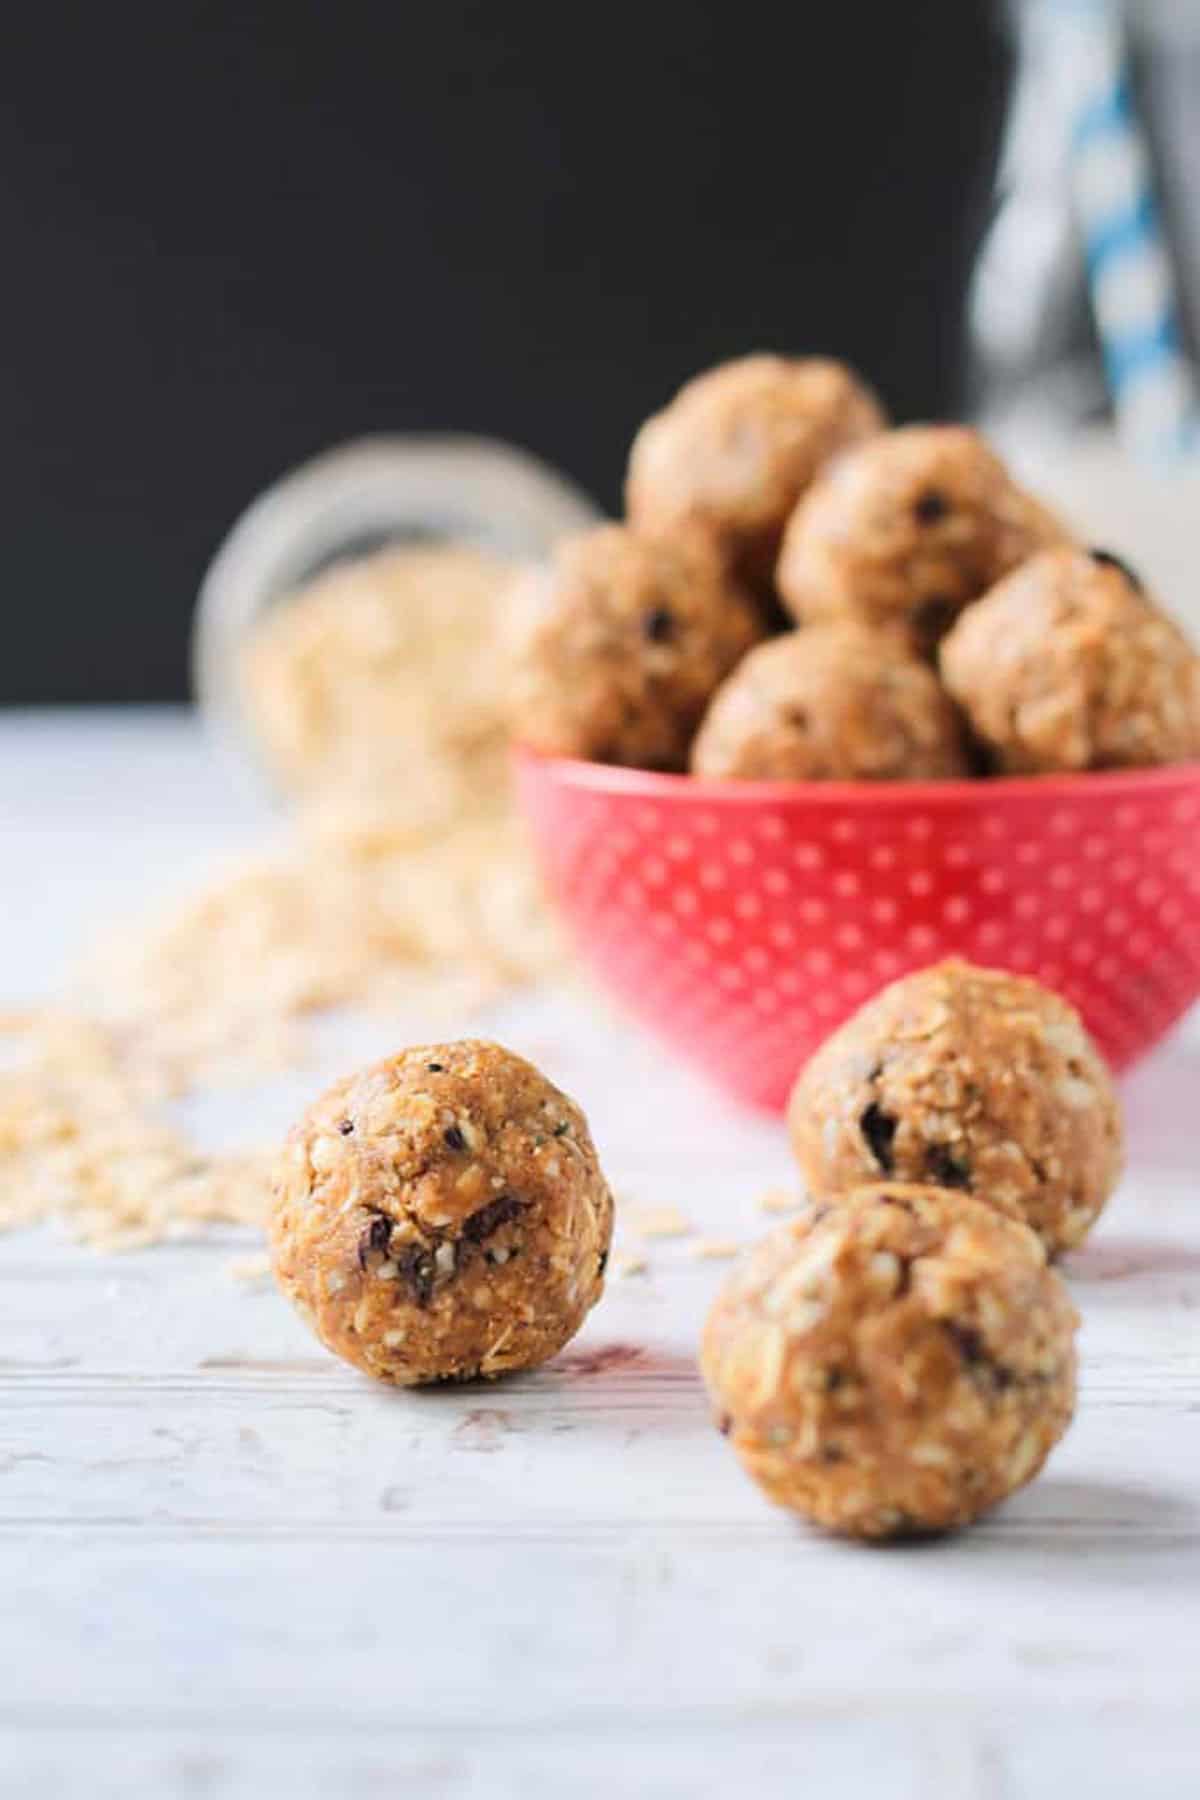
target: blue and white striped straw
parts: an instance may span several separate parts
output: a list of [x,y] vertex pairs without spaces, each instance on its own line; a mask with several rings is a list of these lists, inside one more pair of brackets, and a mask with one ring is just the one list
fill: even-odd
[[1112,0],[1059,0],[1063,52],[1071,57],[1077,96],[1071,135],[1071,171],[1073,199],[1087,259],[1092,304],[1119,430],[1129,449],[1141,459],[1165,466],[1200,449],[1200,421],[1194,377],[1181,347],[1174,281],[1156,204],[1146,137],[1132,104],[1120,10]]

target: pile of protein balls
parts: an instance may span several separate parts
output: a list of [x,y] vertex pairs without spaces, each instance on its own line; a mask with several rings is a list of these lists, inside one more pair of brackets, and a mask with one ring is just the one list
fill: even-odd
[[[926,969],[885,989],[825,1044],[800,1075],[789,1106],[790,1137],[811,1198],[797,1216],[749,1253],[715,1300],[700,1357],[720,1428],[768,1496],[831,1529],[868,1539],[962,1526],[1033,1477],[1072,1418],[1077,1314],[1048,1258],[1080,1242],[1106,1202],[1122,1165],[1120,1114],[1107,1070],[1071,1007],[1032,981],[957,962]],[[583,1113],[527,1062],[493,1043],[469,1041],[412,1049],[340,1083],[314,1105],[289,1139],[278,1168],[271,1231],[277,1281],[328,1348],[371,1375],[403,1386],[495,1376],[539,1365],[569,1341],[603,1291],[614,1207]]]
[[957,424],[889,428],[876,397],[838,362],[761,354],[724,364],[692,380],[635,437],[626,484],[628,523],[602,526],[565,541],[551,565],[525,578],[515,610],[521,643],[511,722],[520,741],[549,754],[718,778],[798,780],[931,780],[992,773],[1041,773],[1150,766],[1200,758],[1200,656],[1119,558],[1073,543],[1068,528],[1018,485],[978,433]]

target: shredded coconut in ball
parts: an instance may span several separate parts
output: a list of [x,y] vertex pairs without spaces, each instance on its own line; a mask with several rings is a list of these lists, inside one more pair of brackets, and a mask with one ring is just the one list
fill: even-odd
[[834,1203],[823,1197],[757,1245],[727,1280],[708,1317],[701,1350],[702,1369],[720,1426],[743,1466],[771,1499],[832,1530],[856,1537],[877,1538],[964,1526],[1034,1477],[1070,1421],[1074,1404],[1076,1312],[1033,1231],[965,1194],[892,1182],[863,1187]]

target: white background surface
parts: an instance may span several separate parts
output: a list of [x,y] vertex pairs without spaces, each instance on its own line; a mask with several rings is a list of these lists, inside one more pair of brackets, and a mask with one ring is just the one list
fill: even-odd
[[[49,1230],[0,1240],[0,1795],[104,1797],[517,1796],[887,1796],[889,1800],[1195,1800],[1200,1786],[1200,1042],[1193,1027],[1128,1082],[1132,1172],[1096,1236],[1066,1271],[1085,1318],[1081,1412],[1041,1480],[966,1536],[922,1546],[867,1550],[822,1539],[760,1500],[710,1426],[692,1354],[701,1318],[725,1265],[690,1259],[685,1241],[653,1245],[648,1276],[616,1281],[575,1345],[542,1373],[490,1387],[412,1395],[381,1390],[329,1359],[273,1293],[238,1290],[224,1268],[239,1239],[99,1259]],[[263,827],[180,714],[0,719],[0,1005],[46,993],[92,929],[196,878],[228,846],[255,842]],[[675,1204],[709,1233],[747,1239],[768,1226],[754,1201],[789,1172],[780,1128],[730,1111],[638,1039],[566,1001],[525,1000],[485,1026],[538,1060],[584,1103],[617,1192],[645,1205]],[[350,1051],[329,1031],[320,1068],[203,1111],[209,1129],[246,1144],[271,1138]],[[422,1028],[411,1019],[360,1036],[354,1055],[392,1048]]]

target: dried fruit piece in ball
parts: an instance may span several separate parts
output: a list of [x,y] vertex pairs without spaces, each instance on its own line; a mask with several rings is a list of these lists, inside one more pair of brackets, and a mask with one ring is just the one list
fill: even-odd
[[918,1186],[878,1183],[832,1204],[820,1202],[764,1240],[726,1282],[707,1320],[700,1357],[718,1422],[744,1467],[771,1499],[836,1532],[865,1539],[963,1527],[1034,1477],[1071,1420],[1075,1389],[1075,1308],[1033,1232],[969,1196]]
[[1070,1004],[1031,979],[950,960],[898,980],[871,999],[816,1052],[796,1081],[787,1112],[792,1145],[806,1182],[814,1193],[841,1194],[881,1176],[967,1191],[1025,1221],[1053,1254],[1081,1243],[1113,1191],[1122,1166],[1122,1128],[1119,1104],[1109,1071]]
[[612,1201],[582,1111],[526,1061],[493,1043],[469,1040],[407,1050],[341,1081],[314,1104],[291,1134],[279,1161],[270,1224],[273,1267],[279,1285],[328,1348],[369,1374],[403,1386],[500,1374],[541,1364],[570,1340],[601,1293],[612,1228]]
[[517,740],[547,753],[657,770],[683,770],[693,734],[715,687],[764,632],[756,606],[727,577],[712,553],[696,541],[645,538],[620,525],[607,525],[564,540],[548,566],[530,573],[514,593],[513,606],[523,640],[511,692],[510,721]]
[[697,533],[714,546],[727,565],[758,593],[770,590],[784,524],[797,502],[828,457],[877,433],[885,420],[877,398],[847,366],[826,358],[791,358],[758,352],[723,364],[690,379],[667,407],[646,421],[633,442],[626,485],[627,510],[633,524],[659,531]]
[[1038,501],[1017,486],[985,440],[971,428],[953,425],[915,425],[895,429],[838,458],[814,484],[787,524],[777,573],[778,591],[789,611],[802,623],[853,617],[872,627],[898,631],[918,654],[929,655],[960,612],[1013,567],[1045,545],[1064,539],[1064,529]]
[[1062,548],[1047,551],[1023,564],[970,608],[941,646],[942,677],[970,717],[971,725],[998,770],[1014,773],[1042,773],[1144,767],[1200,758],[1200,660],[1180,628],[1156,605],[1127,566],[1107,552]]
[[960,716],[929,667],[887,638],[849,623],[787,633],[754,649],[716,692],[692,750],[692,772],[705,777],[774,780],[935,780],[969,775],[970,769]]

